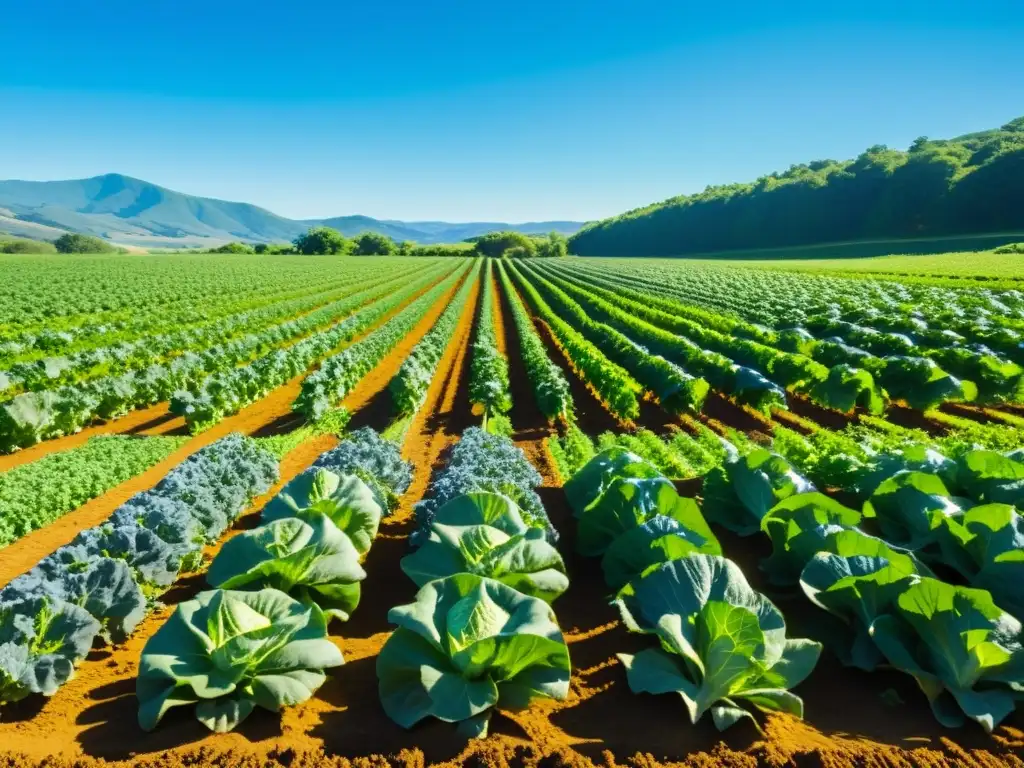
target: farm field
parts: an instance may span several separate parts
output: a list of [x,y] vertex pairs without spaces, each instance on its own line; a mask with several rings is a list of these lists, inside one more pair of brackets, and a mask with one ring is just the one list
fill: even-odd
[[664,259],[480,259],[304,256],[0,257],[0,750],[0,766],[572,765],[1024,766],[1024,384],[1024,301],[1014,255],[948,255],[778,264]]

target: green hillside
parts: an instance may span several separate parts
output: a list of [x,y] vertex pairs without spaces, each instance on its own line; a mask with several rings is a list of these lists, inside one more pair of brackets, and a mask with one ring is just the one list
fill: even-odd
[[906,152],[877,144],[850,161],[816,160],[746,183],[710,187],[698,194],[682,196],[588,225],[570,239],[570,251],[583,256],[672,256],[716,253],[725,251],[798,247],[824,243],[933,238],[1024,231],[1024,116],[997,129],[946,140],[917,139]]

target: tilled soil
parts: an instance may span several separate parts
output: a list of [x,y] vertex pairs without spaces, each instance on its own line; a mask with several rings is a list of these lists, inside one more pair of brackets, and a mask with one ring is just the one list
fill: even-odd
[[[278,714],[258,710],[234,734],[212,735],[184,708],[170,714],[155,732],[145,735],[135,724],[134,675],[141,648],[171,610],[156,612],[126,646],[92,654],[76,679],[40,707],[18,705],[4,711],[0,732],[0,767],[105,768],[116,764],[170,768],[199,766],[383,768],[386,764],[422,768],[427,765],[556,768],[696,766],[821,766],[1024,767],[1024,715],[1016,714],[990,737],[975,726],[955,731],[941,729],[910,677],[894,673],[862,673],[842,668],[826,653],[813,675],[795,691],[806,701],[806,721],[778,714],[763,719],[763,732],[743,723],[720,735],[707,719],[691,726],[680,699],[632,695],[615,654],[646,648],[648,639],[627,633],[607,600],[599,563],[574,554],[575,526],[556,477],[544,462],[536,464],[546,480],[539,493],[560,534],[572,586],[553,606],[569,644],[574,667],[570,696],[563,702],[542,702],[526,712],[496,714],[489,738],[466,744],[449,724],[431,721],[406,732],[387,718],[378,702],[375,657],[388,636],[387,609],[411,600],[416,589],[398,568],[412,524],[412,504],[421,498],[445,451],[476,418],[471,415],[467,392],[468,352],[476,291],[441,362],[427,399],[406,433],[403,453],[416,464],[414,483],[397,513],[385,521],[367,559],[362,602],[349,622],[331,626],[346,660],[311,701]],[[720,534],[723,548],[742,568],[755,587],[768,592],[786,615],[792,636],[813,636],[817,617],[811,605],[797,596],[772,593],[760,577],[758,562],[767,552],[767,542]],[[529,384],[514,384],[516,441],[531,455],[547,435],[529,406]],[[370,409],[402,361],[397,350],[363,381],[348,403]],[[298,446],[282,463],[282,482],[301,471],[334,443],[330,437]],[[513,328],[498,320],[512,372],[523,373]],[[166,599],[172,605],[203,587],[201,575],[180,583]],[[256,524],[259,509],[275,488],[241,520],[242,527]],[[379,429],[387,424],[381,408],[368,423]],[[576,406],[589,410],[594,404],[579,400]]]

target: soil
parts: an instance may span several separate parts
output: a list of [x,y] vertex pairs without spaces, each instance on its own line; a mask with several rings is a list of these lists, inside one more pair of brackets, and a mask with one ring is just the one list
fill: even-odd
[[[910,676],[883,672],[867,674],[845,669],[826,653],[812,676],[796,690],[806,703],[806,721],[779,714],[762,718],[763,733],[745,723],[719,734],[707,718],[692,726],[680,699],[631,694],[616,654],[646,648],[648,640],[625,631],[607,597],[598,561],[575,555],[575,525],[551,466],[537,462],[546,482],[539,492],[554,525],[558,528],[572,586],[554,605],[575,665],[570,694],[565,702],[543,702],[523,713],[497,713],[488,738],[466,744],[450,724],[432,721],[406,732],[387,718],[378,702],[375,657],[388,636],[387,610],[412,599],[415,589],[398,567],[412,524],[412,504],[422,496],[444,453],[475,422],[468,399],[468,351],[479,288],[475,289],[422,407],[407,430],[402,453],[416,464],[413,485],[396,514],[386,519],[367,559],[362,603],[348,623],[332,625],[333,638],[347,659],[310,701],[279,714],[258,710],[232,734],[209,734],[184,707],[170,714],[152,734],[141,733],[135,722],[134,676],[143,645],[177,603],[203,588],[201,575],[184,578],[164,599],[169,606],[151,615],[128,644],[92,654],[72,681],[43,704],[24,702],[4,709],[0,734],[0,768],[110,768],[115,765],[166,768],[217,766],[251,768],[365,768],[442,766],[560,768],[767,766],[969,767],[1024,766],[1024,713],[1016,713],[990,737],[976,726],[953,731],[940,728]],[[739,563],[754,587],[768,593],[784,612],[792,636],[818,637],[822,615],[800,596],[769,588],[757,565],[767,553],[768,541],[758,537],[743,539],[718,531],[725,553]],[[346,400],[359,419],[382,429],[388,415],[375,404],[404,357],[395,349]],[[531,410],[532,392],[519,383],[511,418],[523,450],[543,443],[546,425]],[[282,483],[308,466],[335,441],[323,436],[300,445],[282,461]],[[523,373],[513,327],[497,319],[512,372]],[[591,399],[577,399],[582,421],[599,420],[608,413]],[[274,488],[239,521],[239,528],[251,527]],[[426,319],[415,332],[421,336],[429,326]]]

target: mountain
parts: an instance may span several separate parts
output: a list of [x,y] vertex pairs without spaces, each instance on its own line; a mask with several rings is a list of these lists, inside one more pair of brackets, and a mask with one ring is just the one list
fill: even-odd
[[217,245],[228,241],[273,242],[290,241],[313,225],[333,226],[349,236],[368,231],[389,235],[397,240],[411,240],[422,243],[458,242],[466,237],[463,233],[481,234],[496,229],[513,229],[529,233],[555,231],[570,235],[583,225],[575,222],[542,222],[519,225],[500,223],[478,223],[456,224],[441,222],[406,223],[361,216],[348,216],[319,220],[291,220],[254,205],[193,196],[120,174],[108,174],[87,179],[45,182],[12,180],[0,182],[0,233],[51,240],[67,230],[94,235],[119,243],[144,247],[177,248]]
[[[699,194],[681,196],[587,225],[570,239],[570,252],[589,256],[677,256],[760,249],[797,248],[819,244],[940,238],[1024,232],[1024,116],[995,129],[946,140],[917,139],[906,152],[876,144],[851,161],[816,160],[746,183],[709,187]],[[888,252],[901,252],[896,242]]]

